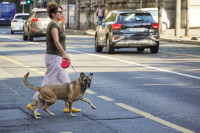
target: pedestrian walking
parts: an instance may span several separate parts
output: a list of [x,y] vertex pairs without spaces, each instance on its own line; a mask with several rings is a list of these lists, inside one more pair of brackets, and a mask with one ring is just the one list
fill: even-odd
[[[60,6],[56,3],[49,3],[47,6],[47,11],[51,21],[48,25],[46,31],[46,48],[45,63],[47,67],[47,70],[45,74],[44,78],[42,82],[42,86],[47,85],[45,84],[55,83],[56,79],[57,80],[61,83],[66,83],[70,82],[70,79],[66,71],[66,70],[61,67],[62,58],[66,60],[67,59],[69,58],[66,52],[66,46],[65,42],[66,36],[64,32],[62,31],[58,25],[58,23],[63,17],[63,11],[61,6]],[[36,105],[37,107],[38,96],[39,92],[37,91],[33,97],[33,98],[32,102],[27,105],[27,108],[31,111]],[[69,106],[67,101],[65,104],[64,111],[65,113],[69,112]],[[81,109],[72,108],[72,111],[75,112],[79,112]],[[36,115],[40,115],[39,113]]]
[[104,10],[102,5],[99,5],[99,7],[97,9],[96,15],[98,18],[97,24],[101,25],[102,23],[102,21],[104,17]]
[[87,26],[87,30],[89,27],[90,23],[89,19],[90,21],[90,14],[91,10],[89,4],[86,9],[85,7],[86,14],[85,15],[86,19],[85,23]]

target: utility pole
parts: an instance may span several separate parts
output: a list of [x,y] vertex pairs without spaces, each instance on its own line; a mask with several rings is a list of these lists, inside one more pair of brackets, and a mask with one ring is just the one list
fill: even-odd
[[142,8],[142,0],[140,0],[140,11]]
[[160,34],[162,34],[163,33],[162,28],[162,22],[163,24],[162,19],[162,14],[163,4],[163,0],[159,0],[158,3],[158,16],[159,30]]
[[175,34],[176,37],[180,37],[180,27],[181,13],[181,0],[176,0],[176,21]]
[[33,3],[33,8],[36,8],[37,2],[38,1],[34,0]]
[[190,0],[186,0],[186,23],[185,32],[185,36],[189,36],[189,8],[190,2],[189,4]]
[[67,27],[69,30],[69,4],[70,0],[68,0],[67,15]]
[[80,0],[76,0],[76,4],[77,8],[76,7],[77,12],[76,10],[77,16],[76,14],[77,18],[77,29],[80,29]]
[[105,4],[104,11],[104,16],[107,16],[108,12],[108,0],[104,0],[104,6]]
[[90,0],[89,6],[90,10],[89,15],[89,29],[93,28],[92,27],[92,15],[91,11],[92,7],[92,0]]

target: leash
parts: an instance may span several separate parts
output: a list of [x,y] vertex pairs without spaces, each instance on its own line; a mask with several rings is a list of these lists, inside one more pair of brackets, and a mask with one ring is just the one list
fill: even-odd
[[71,66],[77,75],[79,76],[77,72],[72,65],[71,63]]

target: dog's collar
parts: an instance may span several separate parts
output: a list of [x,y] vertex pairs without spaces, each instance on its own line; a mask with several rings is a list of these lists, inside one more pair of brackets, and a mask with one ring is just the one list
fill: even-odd
[[80,84],[81,86],[87,88],[87,86],[81,83]]

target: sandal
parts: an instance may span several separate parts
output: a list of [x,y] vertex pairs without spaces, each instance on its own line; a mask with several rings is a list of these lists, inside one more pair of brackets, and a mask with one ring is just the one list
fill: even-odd
[[[72,109],[72,112],[80,112],[82,110],[80,109],[74,109],[76,108]],[[64,113],[68,113],[69,111],[69,109],[65,108],[64,109]]]
[[[32,110],[32,105],[29,103],[27,106],[27,107],[31,112]],[[42,115],[40,113],[36,113],[37,117],[38,116]]]

